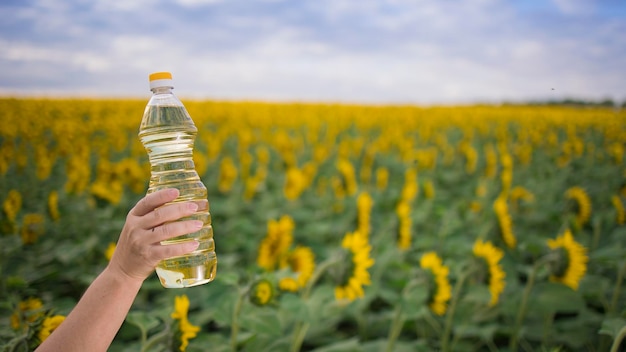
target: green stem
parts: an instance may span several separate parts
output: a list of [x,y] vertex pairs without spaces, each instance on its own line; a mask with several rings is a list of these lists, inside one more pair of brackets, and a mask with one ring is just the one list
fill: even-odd
[[306,287],[302,294],[302,299],[307,299],[309,296],[312,288],[326,270],[332,266],[338,263],[341,259],[340,257],[334,256],[321,263],[316,269],[310,280],[308,282]]
[[611,304],[609,310],[609,314],[611,314],[615,312],[617,308],[618,300],[621,293],[621,289],[623,280],[626,273],[626,262],[625,260],[623,264],[621,267],[618,272],[618,274],[611,301]]
[[554,312],[550,312],[547,316],[544,325],[542,343],[545,347],[547,345],[549,338],[551,335],[552,325],[554,321],[554,317],[555,313]]
[[424,281],[422,277],[419,277],[406,284],[401,293],[401,297],[400,302],[396,307],[394,311],[394,316],[389,333],[387,345],[386,350],[388,352],[392,351],[396,341],[401,332],[404,325],[405,319],[403,314],[403,304],[406,300],[409,292],[411,288],[420,284]]
[[[311,292],[312,288],[326,270],[340,261],[341,258],[337,257],[330,257],[325,261],[320,264],[316,269],[314,273],[311,278],[302,292],[301,297],[303,301],[307,300]],[[296,352],[300,350],[302,345],[308,329],[310,325],[308,322],[298,322],[294,330],[294,338],[291,347],[290,352]]]
[[394,318],[391,326],[389,335],[386,350],[384,351],[389,352],[393,351],[394,346],[397,339],[402,329],[405,320],[402,313],[402,309],[401,305],[398,305],[395,310]]
[[441,334],[441,327],[439,323],[433,317],[430,313],[426,314],[425,315],[425,321],[428,322],[431,327],[432,327],[436,334]]
[[526,313],[526,306],[539,268],[543,261],[538,261],[533,267],[524,290],[521,303],[517,314],[513,332],[511,338],[509,347],[511,351],[516,351],[518,342],[520,328]]
[[247,288],[243,290],[240,290],[239,295],[234,307],[233,311],[231,327],[231,339],[230,341],[231,351],[236,352],[237,350],[237,341],[239,329],[238,321],[238,317],[245,298],[247,294],[248,290]]
[[465,281],[474,271],[471,267],[470,269],[462,273],[455,285],[451,303],[447,313],[445,323],[444,330],[442,338],[442,351],[445,352],[449,351],[449,346],[448,348],[451,333],[453,318],[455,311],[460,295],[460,293]]
[[304,322],[299,322],[294,333],[294,341],[291,348],[290,352],[296,352],[300,351],[302,345],[307,332],[310,325],[308,322],[302,323]]
[[140,351],[142,352],[153,351],[155,345],[164,341],[167,340],[170,334],[170,326],[168,325],[164,330],[154,335],[143,344]]
[[621,342],[626,336],[626,326],[624,326],[620,331],[614,340],[611,348],[610,352],[618,352]]
[[4,347],[3,351],[13,352],[24,351],[28,350],[28,336],[27,334],[23,334],[22,336],[15,338],[12,340],[6,345]]

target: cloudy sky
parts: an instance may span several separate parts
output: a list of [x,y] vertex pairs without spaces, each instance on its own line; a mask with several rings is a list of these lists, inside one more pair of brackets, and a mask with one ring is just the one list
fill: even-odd
[[443,104],[573,98],[626,100],[626,0],[618,0],[230,0],[1,0],[0,12],[0,95],[149,97],[147,75],[154,71],[172,71],[179,97],[208,99],[382,103]]

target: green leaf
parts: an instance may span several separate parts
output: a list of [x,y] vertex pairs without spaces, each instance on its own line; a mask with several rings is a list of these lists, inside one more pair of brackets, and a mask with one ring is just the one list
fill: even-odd
[[[231,352],[230,339],[220,334],[210,333],[201,333],[195,338],[190,340],[187,352],[204,352],[208,350],[212,352]],[[242,331],[240,334],[245,335]]]
[[311,352],[357,352],[361,351],[358,340],[357,338],[350,338],[352,339],[337,342],[323,347],[317,348]]
[[591,252],[589,256],[590,260],[596,262],[604,262],[611,263],[624,258],[625,251],[619,242],[615,242],[617,243],[613,243],[609,246],[597,249]]
[[611,338],[615,338],[623,327],[626,326],[626,320],[622,318],[610,318],[604,320],[600,329],[598,332],[601,334],[610,336]]
[[[432,348],[427,346],[424,340],[420,340],[408,341],[396,341],[394,345],[393,352],[429,352],[434,350]],[[376,352],[385,351],[387,347],[388,341],[387,339],[380,339],[372,341],[364,342],[361,349],[356,350],[362,352]]]
[[[295,319],[295,321],[310,322],[309,302],[305,302],[299,295],[291,294],[285,294],[281,296],[280,301],[281,310],[289,312],[289,315]],[[315,304],[315,302],[312,303]]]
[[216,280],[218,280],[225,285],[238,286],[239,280],[239,274],[236,272],[232,271],[230,272],[220,273],[220,274],[216,276]]
[[422,311],[422,309],[426,306],[426,302],[429,296],[429,289],[428,285],[413,285],[407,290],[405,294],[402,298],[400,302],[404,314],[407,319],[412,319],[420,315]]
[[460,337],[477,337],[481,339],[481,341],[492,341],[494,334],[498,331],[499,327],[498,325],[492,324],[482,326],[474,325],[462,325],[460,324],[454,327],[454,333]]
[[138,311],[140,312],[133,311],[128,314],[125,321],[139,328],[142,332],[142,334],[146,334],[151,330],[157,327],[161,322],[154,316],[148,314],[150,313]]
[[254,333],[276,336],[280,336],[282,332],[281,324],[274,310],[255,310],[247,313],[251,314],[244,314],[239,318],[239,322],[242,328]]
[[546,282],[537,284],[530,299],[529,310],[541,314],[550,314],[556,312],[579,312],[584,306],[584,301],[578,292],[562,284]]

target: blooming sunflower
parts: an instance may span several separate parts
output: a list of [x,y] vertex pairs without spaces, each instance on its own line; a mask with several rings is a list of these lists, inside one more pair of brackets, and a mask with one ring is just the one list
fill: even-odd
[[419,190],[417,179],[418,175],[417,170],[413,168],[410,168],[405,171],[405,181],[401,193],[401,200],[409,202],[413,201],[417,197]]
[[105,256],[108,261],[110,261],[115,251],[116,247],[116,243],[112,242],[110,242],[105,252]]
[[287,263],[289,267],[296,275],[296,277],[285,277],[279,281],[279,287],[281,290],[294,292],[304,287],[312,276],[315,269],[315,256],[310,247],[298,246],[287,256]]
[[378,167],[376,170],[376,188],[379,190],[385,190],[388,184],[389,174],[389,170],[383,167]]
[[558,250],[566,255],[560,257],[559,263],[553,268],[550,280],[556,282],[562,283],[577,291],[579,283],[586,271],[588,262],[587,251],[585,247],[575,241],[569,228],[563,234],[555,239],[549,239],[547,242],[548,247],[553,250]]
[[276,294],[274,287],[270,281],[266,279],[262,279],[254,283],[250,291],[250,302],[258,306],[264,306],[270,303]]
[[65,316],[59,315],[47,317],[43,320],[38,336],[41,343],[44,341],[50,336],[53,331],[57,329],[60,324],[65,320]]
[[490,178],[495,177],[497,169],[497,154],[493,145],[489,144],[489,145],[485,146],[484,150],[485,158],[485,164],[486,162],[484,173],[485,177]]
[[20,210],[22,205],[22,197],[20,193],[16,190],[10,190],[3,204],[3,210],[8,219],[12,222],[15,221],[16,217]]
[[502,188],[502,193],[506,194],[507,193],[509,192],[512,182],[513,178],[513,173],[512,169],[508,168],[503,168],[500,176],[501,180]]
[[41,309],[44,306],[41,300],[37,298],[29,298],[25,300],[18,303],[17,309],[13,313],[10,318],[10,322],[11,326],[14,330],[18,330],[23,326],[22,322],[33,322],[42,314]]
[[347,250],[352,256],[351,260],[352,268],[350,272],[350,277],[341,284],[335,287],[335,296],[337,300],[345,299],[352,301],[364,295],[363,286],[371,284],[370,275],[368,269],[374,265],[374,259],[370,257],[371,247],[368,242],[368,239],[357,231],[346,234],[342,242],[342,247]]
[[512,224],[512,220],[508,210],[507,202],[505,197],[499,196],[494,202],[493,208],[497,216],[503,241],[510,248],[514,248],[516,244],[516,238],[513,232]]
[[267,235],[262,241],[259,247],[257,260],[257,264],[262,268],[269,271],[272,271],[278,267],[284,266],[284,260],[293,241],[293,230],[295,226],[293,219],[287,215],[283,215],[278,221],[274,220],[269,220],[267,227]]
[[423,186],[424,192],[424,196],[428,199],[433,199],[435,195],[435,189],[432,181],[430,180],[428,180],[424,182]]
[[180,334],[180,339],[181,343],[179,349],[182,352],[186,351],[188,344],[190,339],[195,338],[200,330],[200,327],[192,325],[188,320],[189,298],[185,295],[175,296],[175,309],[171,316],[172,319],[178,320],[178,331]]
[[411,228],[412,220],[410,216],[410,211],[411,211],[409,203],[405,201],[400,201],[396,208],[396,213],[398,217],[399,221],[398,236],[398,247],[403,250],[408,249],[411,244],[411,237],[412,239]]
[[290,167],[286,172],[284,191],[285,198],[289,200],[294,200],[298,198],[308,185],[306,176],[302,170],[296,167]]
[[237,178],[238,174],[238,170],[232,158],[228,157],[224,157],[220,163],[220,168],[218,184],[218,188],[220,192],[225,193],[230,191]]
[[371,210],[373,205],[373,201],[370,195],[366,192],[361,192],[357,198],[358,220],[358,228],[359,232],[365,236],[369,236],[370,230],[370,218]]
[[509,197],[511,202],[514,206],[515,207],[517,206],[520,200],[522,200],[526,202],[533,202],[535,198],[533,193],[532,193],[523,187],[519,186],[515,186],[510,192]]
[[52,190],[48,196],[48,211],[50,216],[53,221],[57,221],[60,217],[60,215],[58,205],[58,193],[59,192]]
[[466,161],[465,168],[467,174],[472,174],[475,172],[478,158],[478,154],[475,148],[468,142],[463,142],[460,148],[460,151],[463,155]]
[[337,168],[342,176],[343,184],[345,188],[345,193],[349,195],[354,195],[357,191],[358,185],[357,185],[354,167],[349,160],[344,158],[345,159],[340,159],[337,163]]
[[577,186],[569,188],[565,193],[565,197],[568,199],[572,199],[576,202],[577,208],[576,223],[580,226],[584,225],[589,221],[592,209],[591,205],[591,201],[588,195],[584,189]]
[[447,303],[451,297],[451,286],[448,279],[449,268],[441,263],[443,262],[435,252],[427,252],[420,258],[420,267],[424,269],[428,269],[434,277],[435,285],[435,289],[429,301],[429,307],[434,313],[441,316],[447,311]]
[[25,244],[34,244],[38,237],[44,233],[44,217],[40,214],[34,213],[30,213],[25,215],[23,219],[23,223],[21,231],[22,242]]
[[477,257],[484,259],[488,267],[489,279],[489,289],[491,296],[490,305],[493,306],[499,301],[499,296],[505,288],[505,274],[499,262],[503,258],[504,254],[502,250],[494,246],[490,241],[484,242],[481,240],[477,240],[473,247],[473,254]]

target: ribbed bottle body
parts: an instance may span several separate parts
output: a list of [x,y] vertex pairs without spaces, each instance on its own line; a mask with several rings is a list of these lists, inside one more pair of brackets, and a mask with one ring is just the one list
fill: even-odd
[[162,285],[167,288],[178,288],[195,286],[212,281],[216,274],[217,259],[216,254],[206,189],[195,169],[192,157],[195,138],[197,130],[183,105],[164,105],[154,104],[153,98],[146,108],[140,129],[139,137],[148,154],[151,166],[151,176],[147,194],[166,188],[177,188],[180,196],[171,203],[187,201],[195,202],[199,207],[193,215],[179,219],[181,221],[193,219],[202,221],[204,225],[200,230],[161,243],[165,245],[192,240],[197,240],[201,244],[195,251],[186,255],[166,259],[159,263],[156,270]]

